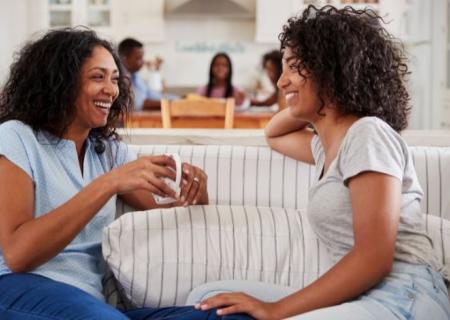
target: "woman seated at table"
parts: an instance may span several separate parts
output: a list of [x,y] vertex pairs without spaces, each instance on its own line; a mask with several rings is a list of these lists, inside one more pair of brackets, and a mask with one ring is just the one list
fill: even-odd
[[197,92],[199,95],[212,98],[223,98],[234,97],[236,106],[239,106],[243,103],[245,96],[244,92],[236,87],[232,83],[232,65],[230,57],[225,53],[219,52],[212,59],[209,70],[209,79],[207,85],[199,88]]

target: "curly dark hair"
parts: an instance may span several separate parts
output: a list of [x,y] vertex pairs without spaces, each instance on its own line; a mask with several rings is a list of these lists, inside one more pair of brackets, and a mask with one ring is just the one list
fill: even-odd
[[290,18],[279,36],[282,51],[289,46],[297,59],[299,73],[304,75],[306,71],[318,85],[318,93],[322,103],[318,110],[319,115],[324,106],[324,96],[337,105],[341,114],[345,115],[350,114],[360,117],[369,116],[375,116],[387,122],[394,130],[399,131],[407,127],[407,120],[410,110],[409,102],[410,98],[406,88],[406,79],[409,74],[402,43],[394,38],[382,27],[383,19],[371,9],[356,10],[351,7],[345,7],[339,10],[332,6],[326,6],[319,9],[310,4],[300,16]]
[[10,75],[0,95],[0,123],[10,120],[19,120],[30,126],[35,132],[44,130],[61,139],[74,118],[76,113],[75,102],[80,88],[80,70],[85,60],[90,57],[95,46],[102,46],[111,53],[119,71],[118,85],[119,89],[119,95],[112,105],[110,111],[106,125],[90,130],[90,138],[105,140],[111,138],[115,140],[120,139],[115,129],[125,117],[132,106],[132,96],[130,92],[130,85],[118,56],[109,42],[99,38],[94,31],[84,28],[64,28],[50,31],[36,41],[26,44],[22,50],[15,56],[15,60],[10,69]]
[[224,52],[220,52],[216,54],[215,54],[211,61],[209,71],[209,78],[206,90],[206,96],[209,97],[211,96],[212,90],[214,86],[214,80],[215,82],[213,71],[213,67],[216,60],[220,57],[221,57],[225,58],[228,64],[229,68],[229,72],[226,81],[226,88],[224,94],[224,98],[231,97],[232,97],[234,93],[234,89],[232,85],[232,78],[233,72],[231,59],[228,54]]

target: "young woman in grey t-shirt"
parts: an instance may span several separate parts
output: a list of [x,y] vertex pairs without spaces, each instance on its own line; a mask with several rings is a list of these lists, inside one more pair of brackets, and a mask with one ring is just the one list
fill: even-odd
[[[402,50],[381,25],[382,19],[370,10],[336,9],[330,6],[319,9],[309,6],[300,17],[291,18],[284,27],[280,37],[283,56],[283,71],[278,83],[279,89],[284,93],[288,107],[274,116],[266,128],[267,141],[272,148],[291,157],[317,166],[316,179],[310,191],[308,207],[308,218],[317,235],[327,247],[335,263],[330,270],[310,285],[296,292],[267,285],[275,297],[285,292],[285,297],[273,303],[263,302],[245,293],[224,293],[204,300],[197,307],[203,309],[218,307],[220,314],[243,312],[259,319],[280,319],[296,315],[296,319],[450,319],[450,307],[446,288],[441,273],[442,266],[433,253],[431,240],[426,235],[420,212],[420,201],[422,194],[407,145],[398,133],[407,126],[409,96],[404,84],[408,71]],[[243,282],[230,290],[249,292],[249,285]]]

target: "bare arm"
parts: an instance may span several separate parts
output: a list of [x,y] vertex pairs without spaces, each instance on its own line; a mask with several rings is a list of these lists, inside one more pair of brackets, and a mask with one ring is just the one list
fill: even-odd
[[34,198],[34,187],[31,178],[21,169],[2,156],[0,160],[0,206],[0,242],[7,265],[15,272],[26,272],[44,263],[53,257],[72,241],[75,237],[114,193],[114,185],[103,178],[97,179],[68,201],[48,214],[37,218],[33,218]]
[[278,302],[279,310],[283,310],[284,315],[293,315],[324,307],[336,305],[357,297],[380,282],[391,270],[394,258],[395,245],[400,211],[400,200],[401,188],[400,181],[393,177],[373,172],[365,172],[351,179],[349,184],[353,213],[353,228],[355,243],[353,249],[329,271],[308,287]]
[[290,109],[284,109],[273,116],[267,125],[265,129],[266,140],[269,146],[275,150],[292,158],[311,164],[315,164],[311,149],[311,140],[314,135],[313,131],[307,128],[308,122],[294,118],[290,114]]
[[202,309],[223,306],[222,315],[239,312],[246,312],[259,319],[280,319],[317,309],[339,304],[357,297],[380,282],[391,270],[394,257],[395,246],[400,210],[400,202],[401,184],[397,179],[380,173],[366,172],[351,179],[349,185],[352,203],[353,215],[353,228],[355,243],[352,250],[332,268],[315,282],[303,289],[275,303],[264,303],[242,293],[230,294],[221,294],[205,300],[200,306]]
[[[7,264],[14,272],[27,272],[48,261],[66,247],[114,194],[132,192],[136,190],[144,190],[148,193],[155,193],[174,196],[174,192],[159,179],[160,176],[173,177],[173,172],[167,168],[156,164],[146,156],[124,166],[115,169],[97,178],[66,202],[44,215],[37,218],[33,217],[34,205],[34,187],[31,178],[20,168],[4,157],[0,157],[0,221],[0,244]],[[162,156],[160,162],[168,162],[168,157]]]

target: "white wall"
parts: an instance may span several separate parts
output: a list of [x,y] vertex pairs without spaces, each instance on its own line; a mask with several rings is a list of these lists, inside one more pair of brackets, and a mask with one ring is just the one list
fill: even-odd
[[21,49],[25,42],[29,40],[36,34],[43,31],[41,27],[45,24],[46,15],[45,6],[42,6],[42,1],[36,0],[0,0],[0,85],[4,83],[9,73],[10,66],[13,61],[13,57],[16,52]]
[[8,1],[10,0],[0,0],[0,42],[1,40],[0,49],[0,83],[4,82],[9,71],[9,67],[13,59],[13,53],[21,47],[21,45],[27,36],[27,11],[26,0]]
[[165,36],[166,40],[162,43],[146,43],[146,56],[150,58],[156,56],[161,56],[164,60],[162,72],[168,86],[199,86],[207,83],[210,60],[217,51],[224,51],[230,54],[233,64],[233,82],[237,85],[244,87],[252,86],[260,66],[261,57],[266,51],[277,48],[277,44],[259,44],[254,42],[255,30],[254,20],[238,19],[207,19],[203,20],[183,18],[175,20],[169,19],[165,21]]

